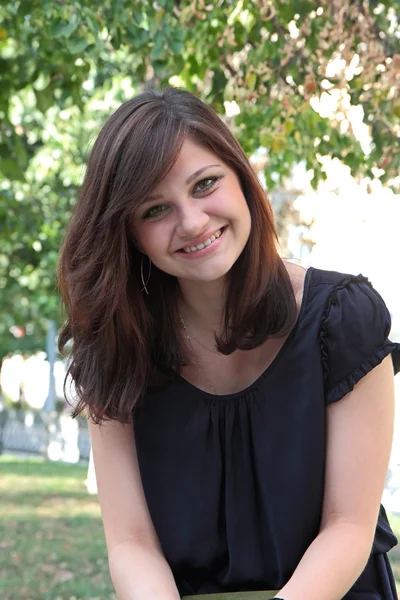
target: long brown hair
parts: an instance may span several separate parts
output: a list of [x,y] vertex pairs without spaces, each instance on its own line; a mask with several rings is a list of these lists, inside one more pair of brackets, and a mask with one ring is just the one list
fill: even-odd
[[163,384],[177,373],[188,358],[181,349],[177,306],[178,288],[176,278],[153,267],[148,285],[149,295],[143,294],[140,269],[143,256],[132,238],[132,214],[139,201],[151,193],[176,161],[185,137],[189,135],[219,156],[238,176],[251,213],[251,233],[245,248],[229,273],[223,332],[217,342],[219,351],[228,355],[236,349],[250,349],[260,345],[270,336],[285,335],[294,325],[297,312],[294,294],[290,279],[277,250],[277,236],[271,207],[255,173],[241,147],[227,127],[212,109],[187,91],[169,87],[161,92],[148,91],[123,104],[105,123],[92,149],[82,187],[60,256],[58,282],[68,317],[59,337],[59,349],[64,355],[70,346],[70,364],[67,377],[72,377],[77,396],[73,416],[78,415],[85,407],[95,423],[110,418],[129,423],[134,408],[150,386]]

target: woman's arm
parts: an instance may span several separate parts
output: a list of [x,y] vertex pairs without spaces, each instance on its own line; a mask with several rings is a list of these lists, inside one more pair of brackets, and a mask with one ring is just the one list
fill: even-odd
[[171,570],[163,554],[147,507],[140,476],[132,425],[123,425],[114,421],[109,421],[100,426],[89,422],[89,426],[99,497],[108,552],[110,574],[119,600],[178,600],[179,596]]
[[370,555],[389,461],[393,433],[394,411],[394,393],[392,358],[388,357],[361,380],[347,396],[327,409],[327,420],[328,432],[324,499],[322,520],[319,534],[307,550],[291,578],[277,595],[287,600],[339,600],[345,595],[361,574]]

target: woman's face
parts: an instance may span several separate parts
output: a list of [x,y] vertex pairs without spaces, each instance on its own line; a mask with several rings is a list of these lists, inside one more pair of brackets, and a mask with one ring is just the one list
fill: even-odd
[[147,255],[158,268],[180,279],[201,282],[214,281],[226,275],[245,247],[250,233],[251,221],[249,209],[236,174],[214,153],[190,138],[186,138],[176,162],[171,170],[146,199],[134,210],[133,233],[143,253]]

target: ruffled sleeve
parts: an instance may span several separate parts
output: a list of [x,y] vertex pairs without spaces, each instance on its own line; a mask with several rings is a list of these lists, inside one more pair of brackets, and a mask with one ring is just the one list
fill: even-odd
[[361,275],[355,277],[349,276],[336,285],[329,298],[321,323],[321,347],[325,386],[325,396],[328,404],[339,400],[352,390],[358,381],[376,366],[382,362],[387,355],[392,354],[394,369],[396,374],[400,369],[400,344],[392,342],[388,339],[391,325],[391,320],[389,312],[382,298],[365,277]]

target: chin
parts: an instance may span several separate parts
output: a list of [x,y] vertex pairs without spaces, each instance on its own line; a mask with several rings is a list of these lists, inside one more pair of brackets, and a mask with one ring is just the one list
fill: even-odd
[[221,279],[227,276],[233,266],[238,258],[235,252],[235,256],[221,256],[213,260],[208,260],[202,263],[195,261],[183,268],[181,264],[175,265],[171,263],[167,264],[163,264],[160,262],[153,261],[154,264],[161,270],[175,277],[179,280],[197,282],[213,282]]
[[226,278],[230,271],[234,263],[230,263],[226,265],[221,265],[217,267],[212,268],[210,264],[210,268],[204,269],[199,269],[192,273],[188,273],[184,275],[178,276],[179,279],[184,279],[192,281],[207,283],[208,282],[214,282]]
[[190,279],[191,281],[205,284],[209,283],[218,282],[224,281],[228,274],[228,271],[227,273],[217,274],[219,275],[207,276],[195,278]]

